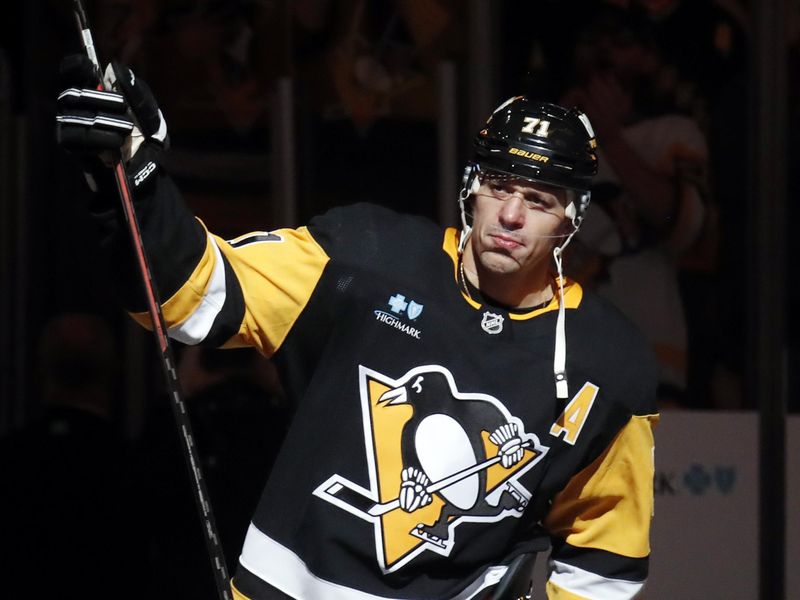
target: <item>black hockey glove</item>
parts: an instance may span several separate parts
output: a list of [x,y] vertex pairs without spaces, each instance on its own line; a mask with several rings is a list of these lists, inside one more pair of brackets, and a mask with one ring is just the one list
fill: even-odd
[[119,151],[126,165],[131,187],[135,190],[147,184],[158,170],[158,154],[168,146],[167,125],[149,87],[126,66],[113,62],[107,66],[104,76],[104,91],[100,90],[95,71],[89,59],[83,55],[70,55],[61,62],[60,73],[61,92],[57,101],[57,140],[61,146],[81,158],[89,185],[94,191],[98,191],[98,179],[108,179],[106,167],[111,166],[113,153]]

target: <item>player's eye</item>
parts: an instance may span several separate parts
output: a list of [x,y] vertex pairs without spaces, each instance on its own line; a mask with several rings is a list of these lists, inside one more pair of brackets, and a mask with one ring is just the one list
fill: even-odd
[[555,205],[556,199],[550,194],[530,193],[525,196],[525,206],[532,209],[542,209],[549,210]]
[[504,200],[508,199],[513,193],[513,191],[508,185],[501,182],[489,182],[488,186],[491,192],[495,197],[499,199]]
[[525,205],[529,208],[535,208],[540,207],[544,205],[543,199],[535,195],[530,194],[525,196]]

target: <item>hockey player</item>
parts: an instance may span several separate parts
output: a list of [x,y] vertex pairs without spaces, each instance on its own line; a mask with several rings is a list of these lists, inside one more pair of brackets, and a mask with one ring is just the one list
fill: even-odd
[[586,214],[591,179],[596,171],[595,139],[587,118],[577,111],[516,97],[499,106],[478,134],[460,193],[461,231],[365,204],[331,210],[301,228],[251,232],[228,241],[212,234],[186,208],[175,185],[158,161],[166,140],[166,124],[150,92],[129,70],[116,64],[106,69],[106,80],[118,91],[98,94],[88,64],[76,58],[63,66],[64,90],[59,98],[58,135],[61,145],[85,157],[87,179],[95,194],[91,209],[123,303],[137,321],[148,327],[125,232],[119,226],[113,179],[101,160],[104,149],[123,149],[143,234],[172,338],[184,343],[228,347],[252,345],[274,360],[296,415],[251,523],[232,585],[238,599],[370,600],[491,598],[511,565],[530,564],[523,557],[552,547],[547,594],[550,599],[632,598],[641,590],[647,574],[652,496],[655,366],[640,336],[617,311],[561,275],[561,253]]

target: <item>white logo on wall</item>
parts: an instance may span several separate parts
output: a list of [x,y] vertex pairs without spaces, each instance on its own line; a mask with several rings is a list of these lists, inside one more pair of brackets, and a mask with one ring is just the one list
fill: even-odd
[[502,315],[487,311],[483,314],[481,326],[485,332],[494,335],[502,332],[504,319]]

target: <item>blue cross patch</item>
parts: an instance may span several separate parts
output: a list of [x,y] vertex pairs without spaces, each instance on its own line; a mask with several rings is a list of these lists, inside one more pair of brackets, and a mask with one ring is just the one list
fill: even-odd
[[407,309],[408,304],[405,300],[405,296],[400,294],[396,294],[390,298],[388,303],[391,308],[392,312],[399,314],[403,313]]

